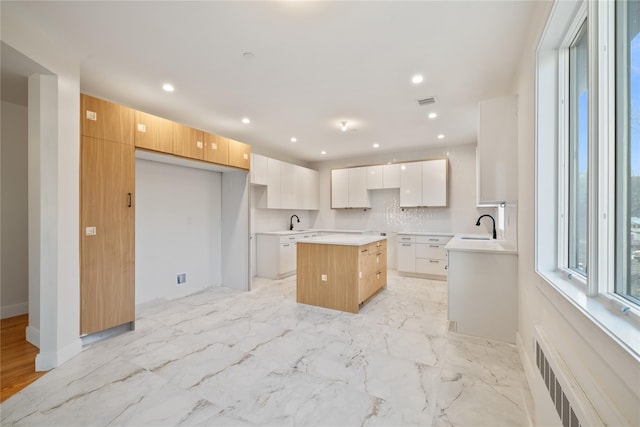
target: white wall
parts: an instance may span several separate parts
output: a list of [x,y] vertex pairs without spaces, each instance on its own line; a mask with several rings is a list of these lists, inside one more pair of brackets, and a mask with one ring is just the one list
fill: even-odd
[[[36,331],[28,336],[39,336],[40,353],[36,356],[36,370],[46,370],[59,365],[81,351],[81,342],[79,338],[79,122],[80,69],[78,60],[71,59],[61,46],[54,46],[38,28],[14,13],[9,5],[3,2],[0,26],[2,41],[49,71],[53,79],[47,83],[41,105],[45,120],[52,125],[39,135],[38,148],[42,153],[38,165],[31,166],[32,152],[31,122],[29,125],[29,179],[35,178],[45,185],[38,194],[29,194],[29,239],[38,241],[39,246],[33,250],[40,254],[39,259],[32,259],[32,248],[29,249],[30,282],[32,270],[39,275],[35,280],[39,280],[40,302],[36,308],[31,306],[32,291],[30,286],[29,296],[30,300],[29,312],[41,315],[31,316],[29,328]],[[32,212],[31,197],[39,198],[38,213]],[[41,219],[40,228],[32,227],[32,217]],[[32,108],[30,93],[29,102],[29,116]],[[40,170],[40,175],[32,175],[33,170]]]
[[[394,232],[407,231],[424,231],[462,233],[491,233],[490,220],[478,227],[474,226],[477,219],[483,213],[495,214],[495,208],[476,208],[476,183],[475,144],[455,146],[434,148],[413,152],[375,155],[344,160],[315,163],[311,166],[319,171],[320,193],[320,208],[313,228],[364,229],[374,231]],[[330,209],[330,169],[344,167],[428,159],[444,157],[449,158],[449,206],[445,208],[400,208],[399,203],[400,192],[396,189],[374,190],[370,192],[372,208],[365,211],[361,209]]]
[[1,224],[1,272],[0,287],[1,319],[28,313],[28,157],[28,125],[27,121],[28,113],[27,107],[9,102],[2,102],[1,157]]
[[553,298],[559,308],[541,291],[546,285],[534,270],[535,229],[534,202],[534,176],[535,134],[534,130],[535,84],[535,50],[552,3],[539,2],[531,21],[531,34],[523,49],[515,90],[519,94],[518,117],[518,173],[519,188],[518,217],[518,245],[519,329],[518,344],[528,378],[534,392],[535,405],[541,422],[553,416],[545,386],[540,384],[540,378],[535,366],[534,333],[536,325],[542,329],[571,371],[566,374],[575,377],[606,425],[640,425],[640,361],[625,350],[609,335],[598,327],[581,312],[558,295]]
[[[221,284],[221,173],[161,163],[136,158],[136,305],[155,299],[172,299]],[[177,286],[176,276],[180,273],[187,273],[187,282]]]

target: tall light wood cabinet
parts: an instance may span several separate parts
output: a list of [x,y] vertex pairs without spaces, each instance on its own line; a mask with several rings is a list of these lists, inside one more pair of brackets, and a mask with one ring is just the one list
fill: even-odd
[[134,321],[135,317],[135,268],[134,264],[135,250],[135,158],[133,145],[82,136],[81,145],[81,289],[81,334],[89,334]]
[[134,140],[136,148],[143,148],[160,152],[173,153],[173,122],[169,120],[139,111],[135,111],[135,121]]

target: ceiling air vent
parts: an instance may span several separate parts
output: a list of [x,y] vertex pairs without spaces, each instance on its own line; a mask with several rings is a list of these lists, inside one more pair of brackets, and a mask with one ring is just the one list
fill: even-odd
[[417,102],[419,106],[424,106],[433,104],[436,102],[436,98],[435,96],[431,96],[431,97],[424,98],[422,99],[418,99]]

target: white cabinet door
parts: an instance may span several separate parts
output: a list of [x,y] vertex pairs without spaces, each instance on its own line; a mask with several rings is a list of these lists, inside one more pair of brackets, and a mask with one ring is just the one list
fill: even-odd
[[302,187],[303,191],[302,198],[302,209],[311,210],[319,210],[319,185],[318,172],[314,170],[306,168],[301,168],[303,186]]
[[415,273],[416,269],[415,244],[403,242],[399,240],[398,242],[397,257],[397,269],[398,271]]
[[400,164],[392,164],[390,165],[382,165],[383,184],[383,188],[387,189],[392,188],[400,188]]
[[380,189],[384,188],[383,183],[383,168],[380,164],[375,166],[369,166],[366,168],[367,178],[367,189],[371,190],[372,189]]
[[348,179],[349,180],[348,191],[349,207],[359,208],[370,207],[369,194],[367,190],[367,167],[357,167],[355,168],[349,168]]
[[268,185],[268,161],[267,157],[257,154],[251,152],[251,169],[250,174],[251,180],[251,184]]
[[294,184],[295,180],[295,165],[284,162],[281,162],[281,178],[280,182],[281,196],[281,203],[280,205],[282,209],[294,209],[295,192],[295,188]]
[[409,163],[400,164],[400,207],[411,207],[422,206],[422,162],[413,162]]
[[349,207],[349,169],[334,169],[331,173],[331,208],[345,208]]
[[422,205],[433,207],[447,207],[447,159],[439,159],[437,160],[431,160],[422,162]]
[[486,204],[495,205],[502,202],[517,200],[517,96],[510,96],[483,101],[479,105],[478,138],[478,147],[476,156],[477,170],[477,188],[478,204]]
[[279,274],[282,275],[290,272],[296,269],[295,264],[292,259],[292,248],[295,248],[295,242],[289,243],[280,243],[280,254],[279,261],[280,265],[279,270]]
[[282,162],[275,159],[268,158],[267,163],[267,208],[276,209],[281,208],[281,168]]

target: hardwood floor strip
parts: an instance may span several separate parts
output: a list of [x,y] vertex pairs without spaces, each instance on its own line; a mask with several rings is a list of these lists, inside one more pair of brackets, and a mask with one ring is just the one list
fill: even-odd
[[0,403],[4,401],[24,388],[45,374],[45,372],[35,372],[35,358],[39,351],[39,349],[26,341],[26,328],[28,325],[28,314],[0,320]]

